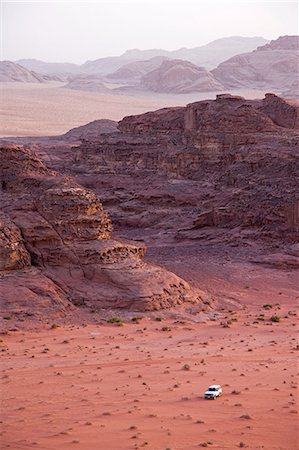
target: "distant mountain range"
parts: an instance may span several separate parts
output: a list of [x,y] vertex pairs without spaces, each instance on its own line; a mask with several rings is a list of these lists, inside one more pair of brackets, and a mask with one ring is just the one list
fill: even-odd
[[89,61],[79,66],[67,63],[47,63],[35,60],[22,60],[17,63],[6,61],[0,63],[0,81],[18,81],[39,83],[50,81],[64,81],[66,88],[104,93],[114,93],[142,91],[162,92],[176,94],[195,92],[223,92],[224,90],[246,88],[271,90],[295,99],[299,98],[298,88],[299,42],[299,36],[283,36],[270,42],[263,38],[247,38],[235,37],[219,39],[204,46],[191,49],[181,49],[171,52],[163,50],[130,50],[118,57],[103,58],[93,61]]
[[45,62],[33,59],[23,59],[15,62],[30,70],[43,74],[67,74],[82,73],[107,75],[117,70],[124,65],[131,62],[146,60],[159,56],[163,56],[172,59],[180,59],[187,60],[197,65],[201,65],[208,69],[215,68],[218,64],[235,55],[242,53],[249,52],[255,49],[259,46],[265,44],[269,41],[262,37],[245,37],[235,36],[218,39],[206,45],[189,49],[183,48],[177,50],[171,51],[160,49],[140,50],[136,49],[130,50],[119,56],[109,57],[88,61],[81,65],[66,63],[53,63]]

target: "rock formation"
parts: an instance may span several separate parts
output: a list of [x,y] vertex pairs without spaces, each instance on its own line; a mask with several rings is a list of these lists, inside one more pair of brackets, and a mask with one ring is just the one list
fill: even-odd
[[[299,40],[299,36],[283,36],[249,53],[246,53],[235,56],[220,64],[217,68],[212,71],[213,75],[227,88],[231,88],[248,87],[256,89],[265,89],[270,90],[274,89],[281,92],[289,88],[298,78],[299,52],[298,54]],[[293,93],[298,96],[298,91]]]
[[106,93],[111,93],[112,91],[106,87],[103,81],[101,76],[93,75],[75,75],[70,77],[68,83],[63,87],[70,89],[80,90],[93,92]]
[[106,119],[99,119],[82,126],[76,127],[70,130],[66,133],[62,135],[57,137],[57,139],[65,141],[72,141],[87,139],[94,139],[98,138],[102,135],[100,134],[118,132],[118,123],[112,120]]
[[178,60],[166,60],[156,69],[143,76],[141,80],[141,85],[147,89],[156,92],[164,92],[180,94],[201,91],[203,92],[224,90],[222,84],[215,79],[213,75],[204,68],[195,65],[188,61]]
[[36,313],[38,308],[40,314],[50,313],[64,314],[76,304],[90,306],[97,308],[123,308],[142,311],[173,307],[188,302],[201,304],[201,293],[193,291],[185,281],[164,269],[144,262],[145,246],[118,240],[111,237],[112,225],[96,195],[92,192],[79,186],[71,178],[50,170],[32,152],[21,147],[9,145],[1,148],[1,202],[4,214],[1,218],[1,236],[2,244],[1,263],[2,295],[6,310],[17,314]]
[[180,236],[188,236],[187,230],[214,227],[225,229],[223,239],[229,239],[230,230],[243,230],[246,235],[256,239],[270,238],[292,240],[297,238],[299,222],[297,215],[298,165],[297,143],[298,139],[298,108],[273,94],[267,94],[263,100],[250,100],[226,94],[217,96],[216,100],[210,100],[193,103],[185,107],[168,108],[136,116],[125,117],[119,124],[120,133],[104,137],[94,142],[84,143],[75,149],[69,171],[77,174],[78,179],[101,191],[103,200],[120,230],[126,226],[136,230],[145,227],[172,230]]
[[35,72],[42,75],[48,75],[69,76],[67,75],[82,73],[80,66],[75,64],[69,63],[57,63],[45,62],[40,60],[34,59],[23,59],[16,61],[16,63],[31,71]]
[[40,83],[44,82],[43,77],[34,72],[30,71],[18,64],[16,64],[10,61],[0,61],[0,82],[21,82]]
[[156,69],[161,65],[163,61],[167,59],[166,57],[162,56],[157,56],[148,60],[142,61],[136,61],[125,64],[116,71],[112,73],[107,75],[107,78],[112,80],[129,81],[140,81],[141,77],[150,72]]

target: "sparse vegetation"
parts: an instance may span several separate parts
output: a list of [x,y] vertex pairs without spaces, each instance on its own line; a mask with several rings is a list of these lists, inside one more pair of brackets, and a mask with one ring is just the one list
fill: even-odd
[[272,308],[274,306],[270,304],[264,304],[263,307],[264,309],[268,310]]
[[12,317],[8,315],[6,316],[4,316],[3,319],[6,320],[12,320]]
[[140,316],[134,316],[136,317],[132,317],[131,321],[135,323],[139,323],[142,319],[142,317]]
[[270,321],[273,322],[280,322],[280,317],[276,315],[274,315],[270,317]]
[[116,324],[120,325],[124,323],[123,322],[122,318],[121,318],[117,316],[114,316],[110,318],[106,321],[109,323]]
[[190,365],[188,364],[184,364],[182,368],[184,370],[189,371],[190,369]]
[[58,324],[54,323],[51,325],[51,329],[56,329],[60,326]]

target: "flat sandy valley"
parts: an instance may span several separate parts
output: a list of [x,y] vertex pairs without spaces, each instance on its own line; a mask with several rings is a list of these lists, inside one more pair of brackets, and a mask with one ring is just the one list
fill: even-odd
[[[13,136],[49,136],[62,134],[73,128],[87,123],[97,119],[104,119],[121,120],[124,116],[138,114],[168,106],[180,106],[192,102],[208,98],[215,98],[216,93],[200,93],[184,95],[178,95],[146,93],[132,95],[116,94],[104,94],[75,90],[64,88],[62,83],[41,84],[35,83],[0,83],[0,137]],[[264,91],[241,90],[236,92],[248,98],[258,98],[264,96]]]
[[[202,263],[200,283],[204,288],[236,296],[241,300],[241,309],[189,316],[176,311],[152,313],[144,316],[123,313],[124,324],[120,325],[107,323],[91,311],[83,312],[81,316],[56,326],[51,322],[46,323],[40,330],[26,331],[30,323],[11,323],[11,331],[1,337],[2,363],[2,448],[23,449],[45,449],[132,450],[146,448],[152,450],[188,450],[200,448],[227,449],[242,448],[276,450],[297,450],[297,362],[298,350],[295,307],[296,301],[296,277],[288,272],[279,273],[270,269],[251,270],[246,266],[232,267],[227,275],[219,269],[214,275],[205,270]],[[222,383],[223,395],[215,401],[202,399],[203,392],[210,383]],[[279,323],[268,320],[273,316],[280,316]],[[105,318],[117,315],[113,312]],[[209,270],[215,269],[211,263]]]

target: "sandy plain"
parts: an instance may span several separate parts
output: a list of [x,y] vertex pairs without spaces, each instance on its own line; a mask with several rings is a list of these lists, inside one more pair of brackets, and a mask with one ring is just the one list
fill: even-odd
[[[30,332],[30,317],[24,329],[12,323],[9,333],[1,335],[2,375],[2,411],[1,436],[2,448],[25,449],[133,450],[137,449],[164,450],[190,450],[200,448],[225,449],[241,448],[275,450],[296,450],[298,446],[298,391],[296,379],[298,374],[298,344],[296,306],[296,278],[294,274],[282,273],[267,269],[249,271],[249,266],[240,266],[234,277],[236,265],[226,275],[209,264],[210,273],[201,270],[202,283],[205,288],[213,286],[216,293],[237,295],[241,306],[232,310],[220,308],[217,312],[192,316],[179,312],[157,312],[138,318],[133,314],[112,312],[106,318],[117,314],[124,319],[123,325],[111,324],[90,311],[81,311],[67,323],[67,318],[56,328],[51,321]],[[215,401],[202,399],[203,392],[210,383],[221,383],[224,394]],[[272,322],[269,317],[280,316],[280,322]],[[263,307],[271,302],[271,307]]]
[[[87,123],[97,119],[110,119],[118,121],[127,115],[138,114],[168,106],[179,106],[195,101],[208,98],[215,98],[216,93],[201,93],[182,95],[136,93],[131,95],[119,94],[104,94],[75,90],[64,88],[62,83],[49,83],[45,84],[29,83],[0,83],[0,137],[15,136],[47,136],[63,134],[70,129]],[[255,98],[262,97],[265,92],[257,91],[242,90],[236,92],[249,98]]]

